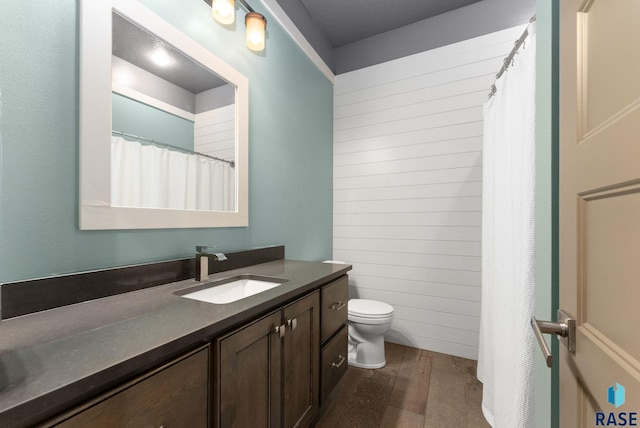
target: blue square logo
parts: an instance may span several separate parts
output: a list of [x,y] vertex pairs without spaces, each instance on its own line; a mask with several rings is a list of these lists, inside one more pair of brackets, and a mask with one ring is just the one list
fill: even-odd
[[617,408],[625,403],[625,388],[618,383],[614,383],[616,384],[608,388],[608,402],[613,405]]

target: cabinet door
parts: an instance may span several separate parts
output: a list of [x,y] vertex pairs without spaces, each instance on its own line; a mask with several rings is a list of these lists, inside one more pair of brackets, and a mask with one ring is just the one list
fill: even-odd
[[283,408],[284,428],[288,428],[308,425],[318,409],[319,399],[319,293],[316,292],[299,300],[284,308],[283,313],[287,326],[287,330],[284,339],[284,362],[283,366],[284,404]]
[[83,411],[55,426],[63,428],[161,427],[200,427],[204,428],[208,426],[208,374],[209,358],[208,347],[180,359],[174,361],[165,366],[123,386],[86,405]]
[[280,427],[281,417],[281,337],[275,330],[281,323],[281,315],[279,311],[254,322],[246,327],[216,341],[218,349],[219,361],[216,365],[217,375],[217,393],[214,397],[216,413],[214,426],[221,427],[247,428],[264,427]]

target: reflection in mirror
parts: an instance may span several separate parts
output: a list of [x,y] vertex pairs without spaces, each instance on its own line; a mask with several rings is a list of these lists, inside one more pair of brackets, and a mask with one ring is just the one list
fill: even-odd
[[189,58],[162,39],[117,13],[112,13],[112,140],[111,163],[112,205],[117,206],[204,210],[235,211],[235,87],[211,71]]
[[248,80],[214,54],[134,0],[80,0],[80,228],[84,230],[214,227],[248,226]]

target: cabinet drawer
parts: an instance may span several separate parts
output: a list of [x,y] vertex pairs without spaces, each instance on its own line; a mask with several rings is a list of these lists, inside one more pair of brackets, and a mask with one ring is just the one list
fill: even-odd
[[91,428],[102,427],[208,427],[208,367],[209,357],[208,348],[204,348],[184,358],[176,360],[161,368],[137,379],[128,384],[98,398],[68,414],[77,413],[55,427]]
[[348,367],[347,359],[348,345],[348,328],[345,324],[337,335],[324,346],[322,350],[322,364],[321,387],[321,403],[325,401],[339,381],[346,372]]
[[348,308],[347,309],[348,297],[348,278],[345,276],[326,286],[321,289],[321,321],[322,325],[321,330],[321,342],[323,343],[327,340],[347,322]]

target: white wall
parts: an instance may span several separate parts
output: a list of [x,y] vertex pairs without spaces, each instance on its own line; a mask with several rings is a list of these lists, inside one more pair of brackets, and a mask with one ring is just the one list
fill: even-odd
[[384,301],[395,307],[394,321],[386,340],[420,348],[473,359],[477,359],[481,284],[482,110],[495,75],[525,26],[520,26],[337,76],[334,92],[334,258],[352,263],[350,296]]

